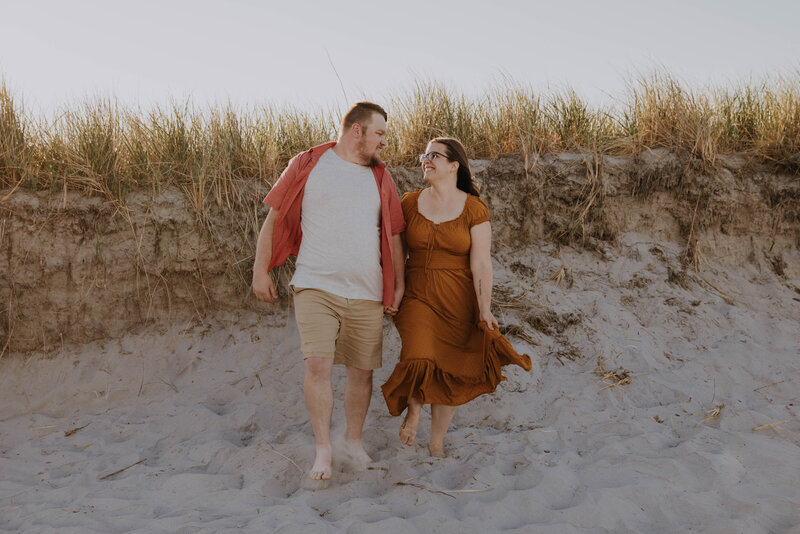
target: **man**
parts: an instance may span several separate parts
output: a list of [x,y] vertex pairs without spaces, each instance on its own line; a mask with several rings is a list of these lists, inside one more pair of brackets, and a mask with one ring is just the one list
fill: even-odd
[[372,461],[362,446],[362,431],[371,396],[373,369],[381,367],[383,314],[395,315],[404,291],[403,247],[400,235],[405,226],[395,184],[379,155],[386,144],[387,114],[379,105],[360,101],[344,115],[338,141],[317,146],[294,157],[264,200],[271,208],[259,233],[253,275],[253,291],[260,300],[271,303],[278,297],[269,270],[284,263],[290,254],[296,255],[296,270],[291,282],[305,368],[304,395],[316,441],[316,458],[309,474],[311,479],[326,480],[331,478],[333,457],[329,430],[333,405],[332,368],[334,363],[346,365],[345,409],[346,413],[346,447],[349,455],[364,463]]

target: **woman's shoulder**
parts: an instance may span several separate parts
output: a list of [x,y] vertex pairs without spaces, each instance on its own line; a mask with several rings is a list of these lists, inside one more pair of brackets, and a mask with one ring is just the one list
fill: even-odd
[[409,198],[419,196],[423,189],[418,189],[416,190],[412,190],[404,193],[401,198]]
[[467,205],[470,210],[483,211],[488,211],[488,207],[486,203],[479,197],[468,193]]
[[421,190],[416,190],[404,193],[401,198],[401,208],[403,212],[406,223],[412,218],[417,209],[417,199]]
[[482,223],[490,220],[490,215],[488,207],[484,201],[477,196],[469,194],[467,199],[465,212],[469,215],[468,216],[470,226]]
[[423,189],[418,189],[420,190],[415,190],[404,193],[401,198],[401,204],[405,205],[406,203],[415,202],[422,190]]

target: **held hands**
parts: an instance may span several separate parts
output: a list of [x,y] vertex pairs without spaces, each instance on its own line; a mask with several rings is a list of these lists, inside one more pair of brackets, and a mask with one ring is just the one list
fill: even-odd
[[489,330],[494,330],[495,328],[499,328],[498,322],[490,311],[481,311],[480,313],[479,322],[485,322]]
[[404,287],[400,288],[396,288],[395,291],[394,300],[392,306],[384,306],[384,314],[390,316],[394,316],[398,313],[400,304],[402,300],[404,292]]
[[254,272],[252,286],[253,292],[258,299],[264,302],[272,303],[277,299],[278,295],[271,277],[269,273],[261,272]]

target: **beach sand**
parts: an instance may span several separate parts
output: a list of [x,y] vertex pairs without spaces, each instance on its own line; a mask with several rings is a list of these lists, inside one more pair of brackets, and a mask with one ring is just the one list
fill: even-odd
[[[516,348],[533,356],[533,371],[510,367],[496,394],[483,396],[458,410],[446,439],[447,459],[429,458],[426,447],[430,417],[424,409],[416,446],[403,447],[396,436],[401,419],[389,416],[379,389],[399,357],[399,338],[388,319],[385,324],[384,366],[376,374],[364,445],[376,461],[365,467],[336,455],[333,480],[324,488],[306,478],[315,450],[301,390],[303,368],[292,311],[284,305],[267,312],[222,313],[176,325],[150,324],[119,338],[0,359],[0,531],[34,533],[220,533],[224,532],[473,533],[499,532],[572,533],[798,533],[800,521],[800,295],[784,280],[751,264],[728,264],[707,258],[700,273],[689,270],[676,280],[673,269],[684,250],[678,245],[631,232],[620,234],[618,244],[603,253],[541,245],[495,253],[497,316]],[[335,369],[333,431],[339,452],[344,428],[344,369]],[[785,263],[800,265],[796,252]]]

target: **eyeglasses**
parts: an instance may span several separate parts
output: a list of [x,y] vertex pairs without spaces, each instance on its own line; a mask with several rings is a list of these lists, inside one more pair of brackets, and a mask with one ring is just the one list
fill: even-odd
[[434,161],[437,157],[441,157],[448,160],[450,159],[445,155],[438,152],[432,151],[425,154],[419,155],[419,159],[420,163],[424,163],[426,161]]

